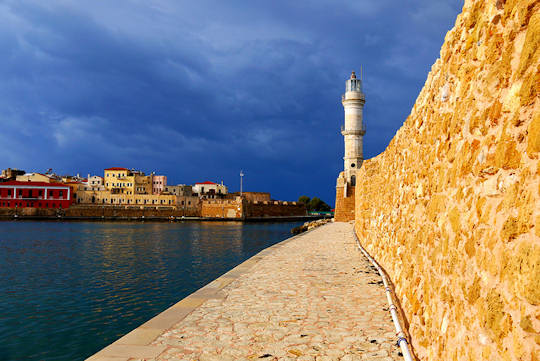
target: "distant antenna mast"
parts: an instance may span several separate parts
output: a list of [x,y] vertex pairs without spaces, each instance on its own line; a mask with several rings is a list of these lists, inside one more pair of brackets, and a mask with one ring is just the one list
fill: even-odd
[[241,197],[243,193],[243,180],[244,174],[242,169],[240,172],[240,193]]
[[363,81],[363,74],[362,65],[360,65],[360,80]]

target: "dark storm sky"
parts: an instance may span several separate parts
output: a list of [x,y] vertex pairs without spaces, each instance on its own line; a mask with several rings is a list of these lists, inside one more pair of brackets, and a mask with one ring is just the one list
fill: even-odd
[[318,196],[333,205],[336,178],[343,165],[343,139],[339,132],[343,119],[341,95],[350,72],[364,66],[365,118],[368,131],[364,139],[364,154],[367,159],[382,152],[409,113],[444,40],[462,6],[459,0],[387,0],[235,1],[112,0],[74,1],[61,0],[35,1],[8,0],[0,2],[0,168],[13,167],[42,172],[49,168],[60,174],[102,174],[105,167],[122,166],[168,175],[169,184],[224,180],[232,192],[239,189],[239,170],[244,169],[244,190],[271,192],[274,199],[295,200],[301,195]]

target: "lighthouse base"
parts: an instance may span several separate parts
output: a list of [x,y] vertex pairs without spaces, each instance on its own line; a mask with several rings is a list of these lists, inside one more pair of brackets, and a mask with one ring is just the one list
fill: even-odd
[[336,189],[335,211],[334,218],[335,222],[346,222],[351,221],[355,219],[355,187],[348,184],[344,176],[343,172],[341,172],[337,180]]

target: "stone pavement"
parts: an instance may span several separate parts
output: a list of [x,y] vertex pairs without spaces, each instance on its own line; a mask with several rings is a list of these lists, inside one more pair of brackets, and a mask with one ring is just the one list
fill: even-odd
[[156,317],[92,357],[88,360],[274,360],[402,360],[398,347],[381,280],[377,272],[356,248],[350,223],[330,223],[265,250]]

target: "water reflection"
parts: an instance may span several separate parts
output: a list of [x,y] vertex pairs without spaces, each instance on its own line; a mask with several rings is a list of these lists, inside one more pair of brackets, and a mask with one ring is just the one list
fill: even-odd
[[289,236],[294,223],[255,223],[251,224],[202,222],[198,223],[104,223],[0,222],[0,307],[2,314],[0,321],[0,360],[82,360],[166,308],[227,271],[259,251]]

